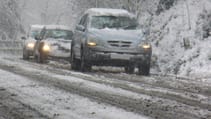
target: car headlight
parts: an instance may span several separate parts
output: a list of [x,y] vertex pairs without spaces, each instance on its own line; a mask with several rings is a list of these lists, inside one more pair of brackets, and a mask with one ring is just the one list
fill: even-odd
[[104,47],[106,43],[102,38],[90,35],[87,40],[86,43],[87,46],[90,47]]
[[28,43],[27,46],[28,48],[33,49],[34,47],[34,43]]
[[93,41],[88,41],[87,44],[89,46],[97,46],[97,43]]
[[151,45],[149,44],[144,44],[143,43],[142,48],[146,49],[150,49],[151,47]]
[[151,48],[151,44],[146,42],[144,43],[139,44],[139,48],[140,47],[144,49],[150,49]]
[[211,30],[207,33],[209,33],[210,36],[211,34]]
[[103,44],[101,40],[96,38],[91,37],[91,38],[88,39],[86,43],[87,43],[87,46],[93,47],[98,46],[102,46]]
[[42,49],[45,53],[46,52],[50,51],[50,46],[46,44],[45,44]]

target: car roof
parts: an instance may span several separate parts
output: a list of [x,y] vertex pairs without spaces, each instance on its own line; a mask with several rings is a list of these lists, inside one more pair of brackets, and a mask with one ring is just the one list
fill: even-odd
[[92,8],[88,9],[85,13],[86,14],[88,14],[92,16],[122,16],[135,17],[135,15],[131,13],[130,14],[127,10],[121,9],[112,9],[108,8],[110,9],[106,8]]
[[71,28],[67,26],[63,25],[45,25],[43,26],[47,29],[60,29],[67,30],[71,30]]

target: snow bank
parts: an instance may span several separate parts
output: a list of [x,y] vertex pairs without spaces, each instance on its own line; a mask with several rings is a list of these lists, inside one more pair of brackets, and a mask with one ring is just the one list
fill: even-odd
[[0,56],[5,56],[18,55],[22,54],[23,44],[23,42],[19,40],[0,40]]

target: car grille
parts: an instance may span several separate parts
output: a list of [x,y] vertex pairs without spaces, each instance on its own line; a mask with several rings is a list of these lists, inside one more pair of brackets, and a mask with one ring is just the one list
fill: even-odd
[[119,47],[126,48],[131,46],[132,42],[126,41],[108,41],[108,44],[113,47]]

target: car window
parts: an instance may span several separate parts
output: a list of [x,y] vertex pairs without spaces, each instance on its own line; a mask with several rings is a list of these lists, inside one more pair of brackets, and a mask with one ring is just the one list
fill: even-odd
[[46,30],[45,37],[46,38],[61,39],[71,40],[73,35],[73,32],[69,30],[54,29],[49,29],[51,30]]
[[46,31],[46,28],[43,28],[40,33],[39,36],[42,40],[43,39]]
[[79,23],[79,25],[86,26],[86,22],[88,17],[87,13],[86,15],[84,15],[81,19]]
[[31,31],[29,36],[33,38],[35,38],[35,36],[39,35],[40,31],[41,30],[33,30]]
[[134,18],[127,17],[123,16],[93,16],[91,20],[91,27],[94,28],[101,29],[108,28],[123,29],[135,29],[139,26],[137,20]]

